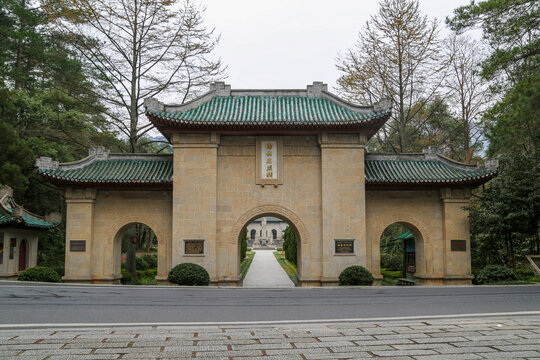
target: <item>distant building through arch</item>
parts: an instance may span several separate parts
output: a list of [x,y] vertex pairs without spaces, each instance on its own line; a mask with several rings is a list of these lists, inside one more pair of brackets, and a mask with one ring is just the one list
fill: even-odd
[[[67,252],[65,281],[116,283],[120,276],[114,271],[105,272],[106,264],[112,263],[112,244],[119,227],[134,219],[150,219],[160,243],[161,268],[156,279],[166,281],[167,272],[177,264],[187,262],[198,263],[208,271],[213,284],[240,285],[240,240],[247,226],[255,219],[273,217],[283,218],[293,227],[298,239],[298,279],[301,286],[335,285],[342,270],[351,265],[362,265],[370,270],[377,281],[381,280],[379,245],[381,234],[388,225],[397,222],[410,224],[420,242],[416,244],[416,284],[469,284],[471,279],[468,213],[464,208],[469,202],[471,190],[496,176],[496,164],[492,162],[475,166],[458,163],[448,158],[437,148],[430,148],[419,154],[370,154],[365,152],[365,144],[391,116],[391,103],[384,100],[372,106],[359,106],[349,103],[328,91],[326,84],[315,82],[304,89],[286,90],[235,90],[220,81],[212,84],[208,93],[182,105],[166,105],[153,98],[145,100],[146,114],[151,123],[173,144],[173,155],[127,154],[111,154],[103,148],[92,148],[87,158],[69,164],[59,164],[48,157],[37,160],[38,173],[53,184],[65,189],[67,208],[66,244],[77,240],[85,243],[86,252]],[[250,241],[258,236],[273,240],[273,233],[249,227],[248,236]],[[282,233],[276,228],[276,242]]]

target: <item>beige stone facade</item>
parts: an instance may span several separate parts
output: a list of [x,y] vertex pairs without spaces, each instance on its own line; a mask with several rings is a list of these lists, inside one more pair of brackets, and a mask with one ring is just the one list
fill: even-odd
[[[60,178],[58,164],[48,167],[51,161],[43,160],[42,172],[66,188],[67,216],[66,281],[107,282],[117,283],[120,278],[120,239],[127,225],[138,222],[148,225],[156,234],[158,241],[158,280],[165,281],[169,270],[179,263],[190,262],[200,264],[209,272],[213,285],[240,285],[240,235],[253,220],[267,216],[282,218],[292,226],[298,238],[298,278],[301,286],[337,285],[339,273],[350,265],[361,265],[371,270],[377,280],[381,280],[379,242],[385,228],[395,222],[403,223],[414,233],[416,244],[417,284],[470,284],[471,276],[468,212],[463,208],[469,204],[470,188],[485,180],[478,176],[476,182],[441,180],[391,182],[370,173],[369,182],[366,176],[368,160],[364,148],[371,133],[364,131],[333,133],[331,129],[303,133],[298,131],[259,133],[232,131],[175,131],[156,125],[171,141],[174,151],[172,158],[172,172],[167,186],[134,188],[138,184],[124,183],[129,189],[103,181],[87,186]],[[440,166],[464,173],[477,171],[438,155],[418,154],[415,161],[400,158],[394,161],[413,165],[420,160],[429,166]],[[279,175],[276,179],[261,180],[261,152],[269,141],[280,146],[273,164]],[[94,154],[77,165],[72,163],[67,170],[91,166],[99,160],[114,163],[114,156]],[[186,241],[204,241],[203,253],[186,253]],[[72,240],[86,240],[86,252],[74,252],[69,248]],[[353,245],[351,252],[336,252],[336,239]],[[453,240],[465,241],[465,246],[457,252],[450,246]],[[384,159],[371,161],[371,172],[388,162]],[[134,155],[130,158],[134,165],[143,162]],[[332,102],[336,100],[323,92]]]

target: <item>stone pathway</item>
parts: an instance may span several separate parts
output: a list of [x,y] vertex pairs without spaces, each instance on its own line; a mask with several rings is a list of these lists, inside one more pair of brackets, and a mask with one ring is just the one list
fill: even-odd
[[540,316],[517,316],[513,317],[493,318],[385,321],[366,321],[350,323],[275,325],[201,326],[158,326],[102,328],[74,328],[15,330],[0,330],[0,359],[33,360],[100,359],[252,359],[264,358],[271,359],[367,359],[376,358],[399,359],[496,359],[507,358],[540,359]]
[[286,287],[294,287],[293,283],[278,262],[275,257],[272,250],[256,250],[256,254],[243,282],[243,287],[283,288]]

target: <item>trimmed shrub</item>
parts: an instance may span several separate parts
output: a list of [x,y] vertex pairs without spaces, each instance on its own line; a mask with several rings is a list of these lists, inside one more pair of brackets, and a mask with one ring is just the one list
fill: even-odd
[[297,242],[296,237],[293,231],[289,225],[284,231],[284,237],[283,248],[285,252],[285,258],[290,262],[296,265],[297,263]]
[[370,271],[365,268],[361,266],[355,265],[357,266],[352,266],[348,267],[344,270],[343,270],[339,276],[339,285],[372,285],[374,280],[374,279]]
[[386,269],[395,271],[402,270],[403,270],[403,256],[399,255],[383,254],[381,254],[381,267]]
[[516,275],[508,268],[504,266],[498,265],[487,265],[479,272],[476,278],[476,282],[479,284],[502,282],[506,281],[517,280]]
[[61,278],[55,270],[51,268],[42,266],[37,266],[35,267],[29,268],[19,273],[17,280],[22,281],[48,282],[61,282]]
[[279,247],[275,250],[279,252],[283,251],[283,248],[282,247]]
[[246,228],[242,235],[241,241],[240,256],[240,261],[241,261],[246,257],[247,249],[247,228]]
[[192,286],[196,285],[200,285],[205,286],[210,284],[210,278],[208,272],[201,266],[196,264],[190,263],[182,263],[172,268],[168,275],[168,281],[175,284]]
[[136,266],[136,270],[146,270],[150,269],[157,268],[157,254],[145,254],[135,258]]

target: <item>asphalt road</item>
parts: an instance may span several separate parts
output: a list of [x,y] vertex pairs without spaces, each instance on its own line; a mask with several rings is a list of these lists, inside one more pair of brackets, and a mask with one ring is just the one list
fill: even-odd
[[59,285],[29,286],[19,285],[0,285],[0,324],[74,323],[78,324],[113,323],[214,322],[303,320],[343,319],[466,314],[529,311],[540,311],[540,286],[481,286],[459,287],[385,287],[341,288],[304,288],[282,289],[145,287],[109,286],[65,286]]

